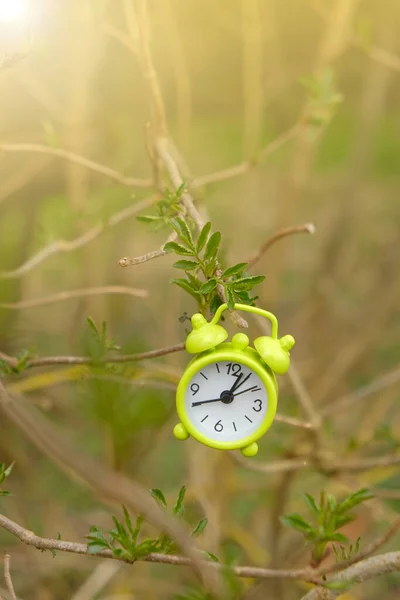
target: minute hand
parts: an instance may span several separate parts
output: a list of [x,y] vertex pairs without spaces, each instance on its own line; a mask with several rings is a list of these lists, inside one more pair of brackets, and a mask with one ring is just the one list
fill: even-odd
[[192,403],[192,407],[198,406],[207,403],[211,403],[219,401],[221,401],[221,398],[216,399],[206,400],[194,402]]

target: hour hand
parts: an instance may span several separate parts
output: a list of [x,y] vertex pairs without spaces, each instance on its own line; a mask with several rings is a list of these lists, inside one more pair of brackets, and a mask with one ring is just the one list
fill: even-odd
[[243,373],[241,373],[237,378],[235,382],[233,384],[229,391],[231,393],[232,393],[236,390],[239,385],[240,382],[243,377]]

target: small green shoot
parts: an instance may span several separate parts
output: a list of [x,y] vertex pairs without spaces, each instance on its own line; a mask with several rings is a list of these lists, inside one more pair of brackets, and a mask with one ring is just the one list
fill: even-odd
[[2,489],[1,484],[8,478],[11,473],[15,463],[11,463],[8,467],[3,463],[0,462],[0,497],[3,496],[10,496],[11,494],[9,491]]
[[[350,495],[339,503],[332,494],[322,491],[319,505],[316,501],[310,494],[305,494],[304,498],[307,506],[313,518],[312,522],[305,519],[297,513],[285,515],[281,517],[281,521],[284,525],[293,529],[303,534],[307,543],[312,546],[312,564],[317,565],[322,561],[325,555],[328,544],[334,542],[345,544],[350,540],[338,530],[355,519],[355,515],[349,512],[356,506],[373,497],[373,495],[369,490],[364,488]],[[359,539],[354,547],[358,553]],[[353,552],[352,546],[347,550]]]

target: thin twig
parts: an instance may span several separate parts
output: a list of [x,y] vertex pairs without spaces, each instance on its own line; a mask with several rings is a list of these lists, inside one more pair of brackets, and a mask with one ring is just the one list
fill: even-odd
[[152,179],[147,179],[135,178],[125,176],[121,173],[104,165],[95,162],[85,157],[65,149],[55,148],[49,146],[33,143],[0,143],[0,151],[9,152],[13,152],[36,153],[45,154],[64,159],[100,174],[124,186],[131,187],[148,188],[152,186]]
[[60,253],[67,253],[78,249],[93,241],[103,233],[107,228],[115,226],[121,222],[137,214],[143,210],[155,204],[159,199],[159,195],[153,195],[151,197],[138,202],[112,215],[104,224],[95,226],[73,240],[58,240],[50,244],[31,257],[14,270],[0,272],[0,279],[10,279],[19,278],[38,266],[51,256]]
[[[133,362],[160,357],[169,354],[181,351],[185,349],[185,343],[180,343],[167,347],[141,353],[125,355],[119,355],[96,360],[90,357],[70,356],[56,356],[40,357],[28,360],[26,364],[27,368],[47,366],[64,365],[100,364]],[[16,366],[19,360],[0,352],[0,358],[10,366]]]
[[299,470],[313,465],[312,463],[304,458],[297,459],[279,460],[264,463],[246,459],[236,452],[229,452],[230,455],[233,461],[247,469],[252,471],[269,474],[277,473],[281,473]]
[[305,429],[309,429],[313,427],[312,423],[308,422],[302,421],[299,419],[292,417],[282,415],[278,413],[275,416],[275,421],[279,422],[284,423],[291,426]]
[[369,396],[371,396],[382,390],[394,385],[400,381],[400,368],[397,368],[379,377],[373,381],[334,402],[328,404],[321,409],[321,415],[325,416],[334,413],[338,410],[343,410],[346,406],[346,408],[354,403],[364,399]]
[[144,255],[139,256],[134,258],[122,257],[118,262],[119,266],[124,267],[135,266],[149,261],[159,257],[164,256],[168,253],[161,249],[157,249],[159,250],[152,251]]
[[308,223],[300,225],[284,228],[277,232],[266,241],[261,247],[248,261],[248,265],[247,270],[251,269],[276,242],[284,237],[299,233],[305,233],[314,234],[316,230],[314,223]]
[[7,552],[4,556],[4,577],[8,592],[9,592],[11,600],[17,600],[11,576],[10,569],[10,561],[11,557]]
[[148,291],[143,289],[138,289],[121,286],[101,286],[103,287],[85,288],[61,292],[59,293],[44,297],[21,301],[13,303],[0,303],[0,308],[15,310],[20,309],[27,309],[51,304],[75,298],[108,294],[129,295],[144,298],[148,297]]
[[255,158],[237,164],[222,170],[212,173],[197,177],[191,182],[191,187],[195,188],[204,186],[213,183],[227,180],[243,174],[255,167],[264,159],[277,151],[286,143],[295,137],[300,132],[300,124],[296,123],[293,127],[286,131],[264,147]]

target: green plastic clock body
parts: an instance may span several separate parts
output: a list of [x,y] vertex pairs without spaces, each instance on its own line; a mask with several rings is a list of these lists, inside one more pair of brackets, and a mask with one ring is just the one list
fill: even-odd
[[176,397],[176,405],[180,422],[174,428],[174,436],[182,441],[191,436],[204,445],[221,450],[229,450],[240,449],[243,455],[250,457],[256,455],[258,450],[257,440],[263,436],[272,424],[276,413],[278,390],[275,373],[282,375],[288,370],[290,362],[290,351],[296,340],[289,334],[278,339],[278,322],[273,314],[257,307],[235,303],[233,309],[253,313],[268,319],[271,323],[271,336],[263,336],[254,340],[254,348],[249,347],[249,337],[243,333],[236,333],[230,342],[225,342],[228,333],[218,322],[228,307],[226,303],[220,306],[211,321],[207,322],[202,314],[196,313],[191,319],[193,329],[188,335],[185,346],[188,353],[197,355],[188,365],[178,385]]
[[[250,457],[257,453],[258,447],[255,442],[264,435],[271,425],[276,415],[278,391],[275,375],[272,371],[264,362],[253,348],[247,347],[238,348],[234,342],[221,343],[217,348],[206,351],[196,356],[188,365],[178,385],[176,397],[176,405],[180,423],[174,428],[174,433],[177,438],[183,440],[191,436],[202,444],[216,449],[225,450],[241,449],[243,454]],[[187,412],[185,404],[185,395],[188,387],[194,376],[207,366],[222,363],[237,363],[249,369],[259,377],[264,385],[268,396],[267,409],[263,420],[260,426],[248,436],[232,442],[219,441],[201,433],[191,420]],[[248,345],[248,338],[243,334],[237,334],[241,337],[242,345],[245,337]]]

